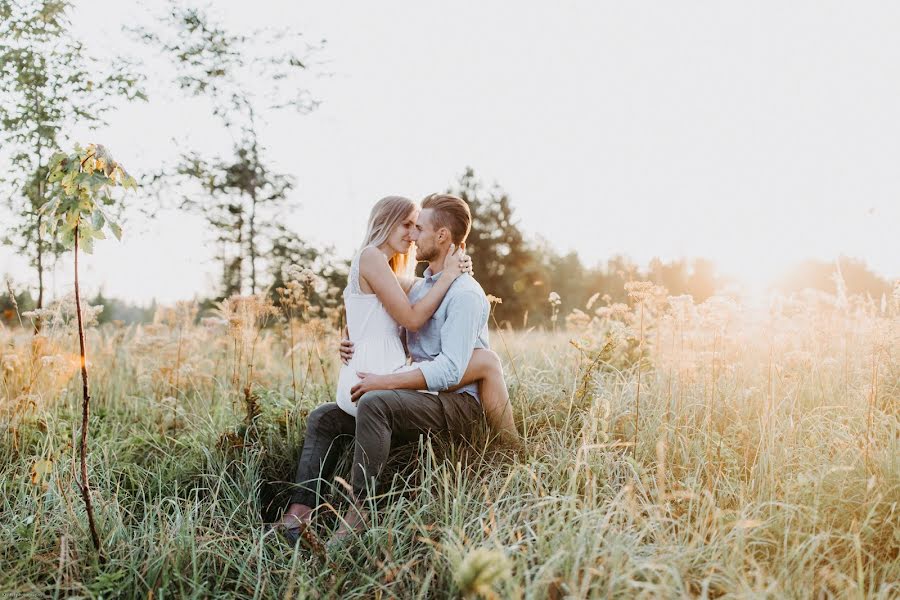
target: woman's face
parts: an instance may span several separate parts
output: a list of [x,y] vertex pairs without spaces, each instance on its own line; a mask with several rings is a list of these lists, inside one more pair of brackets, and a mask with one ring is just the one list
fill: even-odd
[[413,243],[412,235],[415,229],[416,221],[418,214],[418,209],[413,209],[400,224],[395,227],[388,240],[389,247],[396,253],[405,254],[410,250]]

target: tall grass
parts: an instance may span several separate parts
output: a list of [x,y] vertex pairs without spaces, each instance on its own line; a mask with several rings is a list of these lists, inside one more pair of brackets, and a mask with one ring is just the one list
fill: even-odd
[[[91,329],[93,393],[91,479],[107,564],[96,562],[73,476],[79,397],[72,337],[62,324],[36,337],[20,328],[0,332],[0,395],[4,420],[0,458],[0,595],[165,597],[528,598],[597,597],[897,597],[900,593],[900,364],[900,306],[853,299],[847,304],[819,294],[783,299],[758,311],[718,297],[700,305],[659,294],[634,307],[611,305],[569,315],[559,332],[494,332],[495,346],[506,362],[523,449],[502,448],[483,433],[467,444],[431,440],[396,451],[390,469],[391,484],[375,499],[374,525],[363,537],[325,557],[289,547],[267,532],[262,523],[275,520],[287,496],[309,409],[330,400],[337,366],[336,337],[318,321],[259,331],[223,318],[193,325],[165,316],[153,325]],[[328,484],[318,532],[325,537],[346,500],[341,486]],[[348,477],[349,455],[338,469]],[[640,376],[640,413],[635,404]]]

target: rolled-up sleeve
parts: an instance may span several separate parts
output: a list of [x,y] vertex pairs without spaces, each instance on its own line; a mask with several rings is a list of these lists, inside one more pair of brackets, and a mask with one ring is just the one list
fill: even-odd
[[466,291],[450,297],[447,309],[447,317],[441,328],[441,353],[431,361],[416,363],[423,375],[429,391],[442,391],[459,384],[467,368],[478,339],[479,334],[486,323],[485,298],[476,291]]

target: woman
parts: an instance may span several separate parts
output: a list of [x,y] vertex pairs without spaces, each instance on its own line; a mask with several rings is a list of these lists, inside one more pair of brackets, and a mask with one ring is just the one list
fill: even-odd
[[[414,248],[410,236],[416,225],[418,207],[409,199],[394,196],[384,198],[373,206],[362,248],[352,261],[347,287],[344,292],[349,338],[354,344],[353,358],[342,367],[338,381],[336,402],[347,413],[356,416],[356,404],[350,399],[350,390],[359,380],[357,372],[381,374],[416,368],[408,365],[400,328],[415,332],[432,317],[455,279],[464,273],[471,273],[471,259],[460,250],[451,249],[439,278],[427,295],[414,305],[409,302],[407,294],[415,279],[412,272]],[[475,349],[460,386],[480,380],[479,392],[489,425],[500,432],[514,435],[515,431],[509,411],[509,400],[499,359],[493,351],[486,349]]]

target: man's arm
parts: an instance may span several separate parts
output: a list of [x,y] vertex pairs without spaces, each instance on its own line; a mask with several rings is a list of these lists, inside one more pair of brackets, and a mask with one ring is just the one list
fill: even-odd
[[351,390],[351,399],[356,400],[365,392],[380,389],[427,389],[431,391],[442,391],[458,385],[464,374],[473,353],[478,336],[485,323],[484,299],[477,291],[466,291],[451,298],[447,311],[447,318],[441,328],[441,353],[431,361],[416,362],[418,369],[385,375],[374,375],[366,373],[358,373],[361,379]]
[[418,365],[430,391],[443,391],[459,384],[465,372],[475,347],[479,333],[485,324],[487,315],[484,306],[484,297],[478,291],[468,290],[452,297],[447,308],[447,317],[441,328],[441,353],[431,361],[420,363]]

